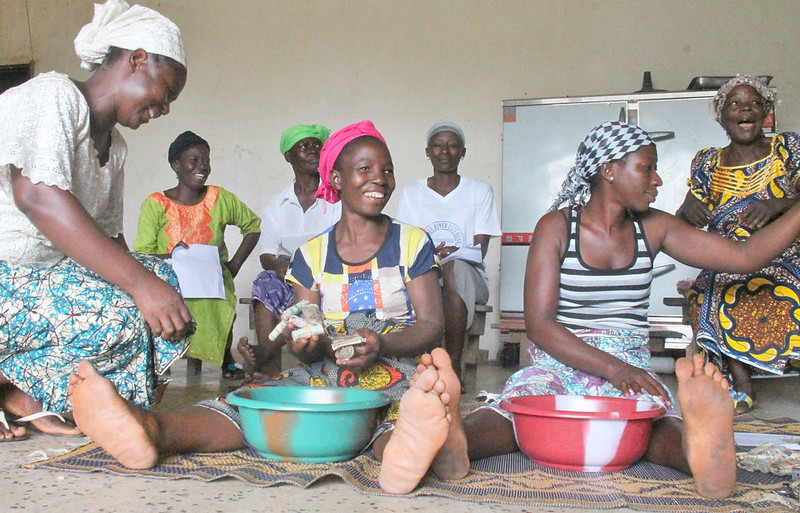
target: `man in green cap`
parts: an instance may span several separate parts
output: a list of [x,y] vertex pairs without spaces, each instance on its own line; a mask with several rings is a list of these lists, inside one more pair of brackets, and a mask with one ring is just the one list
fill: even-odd
[[288,187],[271,198],[262,212],[262,231],[260,260],[263,270],[253,283],[252,294],[257,345],[251,345],[245,340],[239,342],[239,349],[245,360],[247,370],[256,378],[271,375],[281,370],[281,345],[269,340],[269,335],[279,320],[284,310],[294,302],[292,290],[284,281],[289,262],[295,251],[301,244],[317,235],[337,222],[341,213],[341,203],[332,204],[314,197],[320,182],[318,169],[320,149],[330,134],[330,130],[320,125],[297,125],[283,131],[281,135],[280,150],[294,171],[294,179]]

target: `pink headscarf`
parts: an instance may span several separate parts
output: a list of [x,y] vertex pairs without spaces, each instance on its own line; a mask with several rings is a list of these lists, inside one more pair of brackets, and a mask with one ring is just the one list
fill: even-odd
[[319,168],[320,184],[315,196],[317,198],[321,198],[330,203],[335,203],[339,201],[339,195],[337,190],[333,186],[330,179],[330,174],[335,162],[345,145],[357,138],[364,136],[371,136],[386,144],[385,139],[377,130],[372,122],[367,119],[358,123],[352,124],[341,129],[331,135],[324,144],[320,152]]

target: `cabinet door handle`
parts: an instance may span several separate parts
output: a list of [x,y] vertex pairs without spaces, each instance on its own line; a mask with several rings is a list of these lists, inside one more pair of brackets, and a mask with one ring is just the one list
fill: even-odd
[[667,140],[675,138],[675,131],[649,131],[648,133],[653,141],[660,141]]
[[676,264],[668,264],[662,265],[653,268],[652,273],[652,277],[655,278],[661,276],[670,272],[676,269]]

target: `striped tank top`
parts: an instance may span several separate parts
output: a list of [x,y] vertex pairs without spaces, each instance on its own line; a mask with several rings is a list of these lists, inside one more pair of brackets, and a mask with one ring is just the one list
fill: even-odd
[[568,224],[568,247],[562,259],[560,274],[560,289],[557,320],[570,329],[647,329],[650,289],[652,280],[653,258],[638,217],[633,218],[636,251],[632,262],[624,268],[607,270],[592,268],[584,262],[580,255],[580,213],[571,209]]

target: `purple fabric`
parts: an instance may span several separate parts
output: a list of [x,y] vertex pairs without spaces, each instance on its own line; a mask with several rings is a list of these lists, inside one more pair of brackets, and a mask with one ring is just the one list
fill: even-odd
[[278,278],[277,274],[273,271],[262,271],[254,281],[251,295],[252,299],[260,302],[279,319],[285,309],[291,305],[294,301],[292,288],[282,280]]

